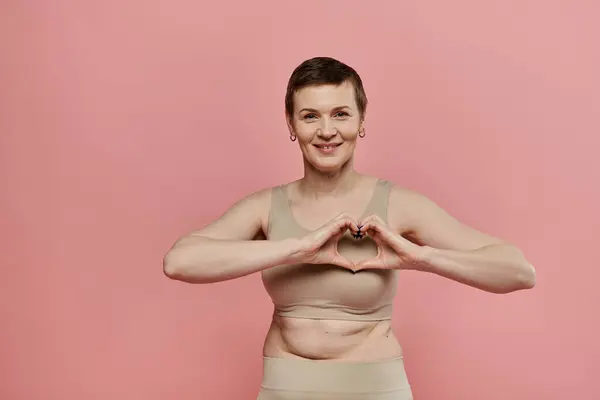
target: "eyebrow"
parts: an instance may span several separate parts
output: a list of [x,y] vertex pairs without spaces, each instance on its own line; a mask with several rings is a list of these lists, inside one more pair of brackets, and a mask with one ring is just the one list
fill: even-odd
[[[350,109],[350,107],[345,105],[343,106],[337,106],[332,109],[332,111],[338,111],[344,109]],[[319,112],[318,110],[310,108],[304,108],[300,110],[299,109],[299,113],[306,111],[311,112]]]

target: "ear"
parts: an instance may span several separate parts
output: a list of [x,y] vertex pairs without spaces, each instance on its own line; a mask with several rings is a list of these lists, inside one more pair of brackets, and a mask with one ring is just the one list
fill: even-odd
[[360,131],[361,131],[365,128],[366,118],[366,113],[364,113],[361,117],[360,121],[359,130]]
[[362,136],[360,137],[364,137],[365,123],[364,119],[362,119],[359,126],[358,134]]
[[288,128],[290,135],[292,135],[294,134],[294,130],[292,122],[292,115],[291,117],[287,112],[287,110],[284,114],[285,116],[286,124]]

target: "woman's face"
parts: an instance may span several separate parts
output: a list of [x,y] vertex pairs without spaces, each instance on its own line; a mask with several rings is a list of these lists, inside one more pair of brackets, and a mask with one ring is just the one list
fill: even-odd
[[311,86],[300,89],[294,95],[294,113],[288,120],[288,126],[292,135],[296,136],[301,150],[305,159],[316,169],[325,172],[333,172],[340,169],[353,155],[359,131],[363,129],[363,120],[360,114],[356,103],[353,84],[349,83],[344,83],[340,85],[327,85]]

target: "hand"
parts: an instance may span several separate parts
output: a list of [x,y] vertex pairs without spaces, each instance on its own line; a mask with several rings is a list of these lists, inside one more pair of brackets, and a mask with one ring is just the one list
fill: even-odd
[[412,269],[421,263],[424,255],[428,248],[417,245],[411,242],[395,232],[383,221],[376,215],[371,214],[359,223],[361,232],[366,232],[376,243],[378,247],[378,254],[375,258],[362,261],[358,263],[355,268],[358,270],[365,269]]
[[298,259],[300,263],[319,264],[334,264],[348,269],[355,270],[355,265],[338,253],[337,246],[339,240],[348,229],[354,234],[359,231],[356,223],[347,213],[343,213],[324,225],[320,228],[301,239],[300,245],[300,249],[293,258]]

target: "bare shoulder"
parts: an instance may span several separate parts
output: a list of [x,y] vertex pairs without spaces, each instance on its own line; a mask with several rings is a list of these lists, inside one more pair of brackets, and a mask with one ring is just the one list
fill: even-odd
[[268,218],[271,202],[271,194],[274,188],[262,188],[251,193],[241,198],[225,209],[225,210],[219,217],[200,229],[191,234],[195,236],[205,236],[213,239],[232,240],[249,240],[263,237],[268,222]]
[[388,223],[394,230],[415,243],[440,248],[466,250],[478,248],[502,242],[502,240],[489,234],[478,230],[463,223],[453,216],[437,203],[425,195],[414,190],[392,184],[390,192],[388,210]]

